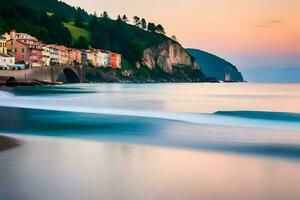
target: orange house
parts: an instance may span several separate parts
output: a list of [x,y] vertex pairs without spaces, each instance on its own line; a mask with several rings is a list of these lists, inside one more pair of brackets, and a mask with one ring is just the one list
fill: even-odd
[[109,66],[114,69],[121,68],[121,55],[117,53],[111,52],[109,52]]
[[68,64],[81,64],[82,62],[82,55],[80,50],[76,49],[69,49],[69,59]]

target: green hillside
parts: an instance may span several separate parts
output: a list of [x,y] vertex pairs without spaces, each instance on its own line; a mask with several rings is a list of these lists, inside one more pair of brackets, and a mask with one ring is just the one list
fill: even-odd
[[73,42],[77,41],[80,37],[84,37],[85,38],[89,41],[90,41],[90,31],[84,28],[80,28],[75,26],[74,23],[75,22],[63,22],[64,27],[66,27],[69,31],[71,33],[72,39]]

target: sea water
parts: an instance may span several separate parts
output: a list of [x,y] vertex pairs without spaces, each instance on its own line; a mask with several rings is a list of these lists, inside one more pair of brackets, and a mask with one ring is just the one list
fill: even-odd
[[[300,193],[292,189],[293,185],[300,185],[300,153],[300,84],[260,84],[242,83],[240,84],[82,84],[58,86],[13,88],[0,91],[0,132],[16,137],[25,142],[21,147],[0,154],[0,171],[8,177],[0,182],[0,197],[8,199],[23,199],[21,194],[30,199],[66,199],[56,193],[75,199],[83,199],[88,194],[93,199],[164,199],[297,199]],[[27,183],[40,189],[27,188]],[[61,190],[57,185],[63,185]]]

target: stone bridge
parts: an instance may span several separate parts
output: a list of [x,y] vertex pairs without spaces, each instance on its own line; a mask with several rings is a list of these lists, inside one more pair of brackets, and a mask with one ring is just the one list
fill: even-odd
[[21,70],[0,70],[0,80],[11,80],[19,82],[34,81],[34,80],[50,82],[55,83],[55,82],[74,83],[80,83],[85,81],[85,75],[83,66],[51,66],[47,67],[34,67],[29,69]]

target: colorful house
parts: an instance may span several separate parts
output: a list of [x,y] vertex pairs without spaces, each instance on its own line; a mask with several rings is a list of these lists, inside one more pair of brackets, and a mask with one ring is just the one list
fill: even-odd
[[109,52],[109,67],[110,67],[114,69],[121,68],[121,55],[117,53],[111,52]]
[[38,41],[36,37],[34,37],[26,33],[19,33],[14,30],[12,30],[8,33],[5,33],[3,36],[7,41],[13,39],[13,40],[22,39],[26,39]]
[[69,60],[69,55],[68,48],[64,46],[60,45],[56,45],[55,48],[59,50],[59,64],[62,65],[67,65]]
[[42,55],[43,49],[42,50],[41,45],[38,41],[30,39],[16,39],[18,40],[14,41],[14,45],[15,61],[18,63],[24,63],[29,65],[32,67],[38,67],[43,65],[43,53]]
[[82,52],[80,50],[76,49],[69,49],[68,52],[69,55],[67,56],[69,57],[68,64],[81,64],[82,62]]
[[19,33],[13,30],[8,33],[5,33],[0,39],[0,53],[2,56],[2,63],[4,63],[4,55],[9,54],[8,57],[14,55],[15,57],[14,62],[21,64],[29,65],[30,67],[47,66],[58,64],[62,65],[66,65],[81,64],[86,65],[90,64],[96,67],[110,67],[116,69],[121,67],[121,56],[120,54],[99,49],[80,50],[72,48],[68,48],[64,46],[60,45],[49,45],[41,44],[38,39],[28,34],[24,33]]
[[66,47],[62,45],[58,45],[55,44],[51,45],[47,45],[48,48],[50,48],[50,62],[53,64],[67,65],[69,61],[69,49]]
[[15,63],[15,59],[14,55],[9,53],[10,54],[6,54],[0,53],[0,67],[3,68],[9,68],[9,67],[14,65]]
[[107,67],[109,64],[109,52],[107,51],[103,51],[105,50],[98,49],[97,52],[96,61],[97,59],[97,66],[102,67]]
[[56,65],[60,63],[60,58],[59,49],[56,48],[56,45],[47,45],[45,46],[49,49],[50,59],[50,65]]
[[90,49],[85,51],[86,55],[87,62],[92,65],[96,67],[97,66],[96,55],[96,50],[94,49]]
[[38,40],[38,39],[26,33],[18,33],[14,30],[13,30],[8,33],[6,33],[3,35],[1,36],[4,37],[6,39],[7,43],[7,50],[12,53],[16,53],[17,50],[15,46],[17,45],[17,40],[20,40],[24,42],[29,44],[33,44],[39,41]]
[[51,62],[50,53],[50,48],[48,48],[48,46],[44,44],[41,46],[43,50],[42,53],[42,61],[44,66],[50,66],[50,60]]
[[2,37],[0,37],[0,53],[3,54],[7,54],[7,45],[6,38]]
[[43,66],[43,49],[39,46],[35,46],[37,47],[32,47],[28,50],[30,50],[29,63],[31,67],[39,67]]

